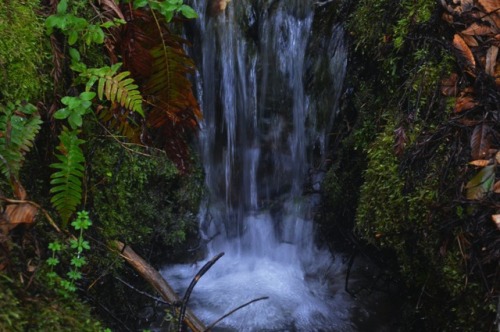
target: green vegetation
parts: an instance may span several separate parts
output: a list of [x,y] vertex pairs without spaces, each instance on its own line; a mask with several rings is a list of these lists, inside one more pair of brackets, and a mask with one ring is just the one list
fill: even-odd
[[45,63],[50,61],[48,54],[48,41],[44,39],[43,18],[36,14],[40,9],[39,0],[29,0],[21,2],[11,1],[1,1],[0,6],[0,103],[14,102],[18,100],[36,100],[44,95],[50,88],[49,75],[41,69],[45,68]]
[[[347,82],[354,91],[341,113],[345,121],[338,121],[338,129],[342,138],[342,149],[334,152],[336,160],[326,177],[325,194],[329,200],[327,208],[336,213],[327,216],[337,224],[350,224],[342,218],[350,218],[357,236],[379,251],[379,255],[390,252],[398,258],[392,266],[392,273],[406,284],[407,305],[404,318],[409,330],[443,330],[484,331],[492,329],[498,297],[494,287],[498,268],[493,262],[497,256],[493,247],[498,238],[491,216],[496,211],[487,201],[492,198],[494,174],[493,167],[486,166],[474,178],[466,166],[471,154],[482,155],[485,147],[494,145],[480,136],[492,122],[475,127],[470,143],[468,124],[450,112],[450,104],[455,103],[455,113],[470,104],[442,97],[450,94],[443,83],[462,63],[451,50],[453,32],[440,17],[441,10],[435,2],[426,0],[397,2],[384,0],[370,1],[361,0],[354,5],[345,4],[335,9],[339,15],[349,15],[348,30],[353,46],[353,54]],[[495,93],[493,89],[483,91],[484,102],[476,101],[477,108],[466,115],[469,120],[492,116],[494,111],[487,102]],[[487,176],[490,185],[476,184]],[[323,228],[334,228],[332,224],[324,223]],[[355,212],[346,206],[356,206]],[[386,261],[391,264],[392,254]],[[487,78],[482,84],[489,85]]]
[[100,332],[104,331],[101,324],[93,318],[90,313],[90,308],[76,298],[65,298],[52,293],[49,287],[39,284],[36,285],[36,293],[33,286],[27,290],[25,285],[18,281],[15,281],[2,272],[0,272],[0,305],[2,308],[0,315],[0,331],[7,331],[17,332],[28,331],[55,331],[59,332],[66,331]]
[[[184,50],[184,43],[168,29],[175,14],[193,19],[197,14],[181,0],[155,1],[136,1],[134,15],[123,14],[129,10],[128,1],[121,3],[110,1],[90,6],[86,1],[59,1],[54,6],[28,0],[20,3],[7,1],[0,4],[0,252],[0,331],[103,331],[101,324],[91,317],[89,301],[93,309],[92,316],[98,315],[110,325],[120,324],[126,318],[135,320],[128,325],[137,327],[141,319],[135,318],[142,306],[150,305],[151,299],[131,296],[128,282],[147,291],[149,286],[124,266],[122,258],[108,248],[109,241],[118,240],[126,242],[154,263],[160,264],[185,252],[188,241],[196,242],[196,216],[202,191],[202,176],[189,152],[190,135],[195,132],[201,115],[186,75],[195,68]],[[160,45],[150,52],[151,47],[136,46],[127,33],[131,28],[142,34],[142,41],[154,40]],[[166,55],[172,62],[161,69],[161,75],[149,80],[146,73],[155,73],[152,59],[163,61]],[[110,289],[121,290],[108,295],[111,303],[101,304],[96,294],[105,293]],[[142,54],[125,59],[119,49],[129,50],[138,47]],[[132,315],[116,304],[128,303],[127,310],[136,307]],[[160,87],[165,90],[164,94],[150,91]],[[167,146],[180,147],[173,153]],[[150,22],[146,29],[142,20]]]

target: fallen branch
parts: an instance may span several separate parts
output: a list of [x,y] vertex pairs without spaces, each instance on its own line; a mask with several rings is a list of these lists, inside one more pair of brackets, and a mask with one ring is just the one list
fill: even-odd
[[[119,241],[113,241],[111,244],[113,245],[113,249],[118,250],[121,256],[146,280],[161,296],[164,300],[171,304],[179,303],[180,299],[174,291],[157,270],[155,269],[128,246]],[[185,315],[183,321],[193,332],[201,332],[207,330],[204,325],[189,309],[185,309]]]
[[239,310],[251,304],[252,303],[262,300],[265,300],[270,298],[268,296],[264,296],[264,297],[257,298],[250,301],[244,304],[239,306],[225,314],[221,317],[209,325],[203,332],[207,332],[211,330],[214,327],[221,321],[234,313]]
[[205,264],[199,271],[192,280],[189,286],[186,291],[183,299],[181,308],[179,316],[178,323],[179,332],[182,332],[182,323],[184,320],[185,312],[186,314],[187,305],[190,296],[196,284],[203,275],[214,265],[217,260],[221,258],[225,253],[221,252]]

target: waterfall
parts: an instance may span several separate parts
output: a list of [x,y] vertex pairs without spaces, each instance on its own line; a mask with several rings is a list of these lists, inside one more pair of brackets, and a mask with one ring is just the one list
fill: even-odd
[[[192,5],[200,15],[194,34],[195,56],[199,67],[196,86],[204,117],[200,137],[200,148],[206,175],[207,196],[200,213],[200,231],[207,243],[207,259],[222,251],[227,254],[199,281],[191,297],[190,306],[207,324],[239,305],[259,296],[269,296],[269,300],[258,302],[233,314],[219,324],[226,330],[243,331],[349,331],[350,300],[343,290],[344,271],[340,260],[316,245],[312,218],[318,195],[304,194],[304,187],[311,182],[312,152],[318,145],[320,158],[324,158],[329,130],[337,110],[346,64],[346,53],[343,43],[343,30],[335,26],[330,41],[326,41],[320,61],[309,59],[307,53],[314,16],[313,0],[236,0],[231,2],[224,13],[212,16],[207,9],[207,0],[194,0]],[[167,266],[162,272],[181,293],[203,262],[192,265]],[[305,70],[317,64],[331,83],[322,93],[311,95],[306,93]],[[319,115],[320,111],[330,115],[326,121]]]

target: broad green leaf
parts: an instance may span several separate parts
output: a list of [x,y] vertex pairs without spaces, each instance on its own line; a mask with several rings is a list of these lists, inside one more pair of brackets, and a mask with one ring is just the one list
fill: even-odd
[[83,122],[82,117],[81,115],[75,112],[74,112],[68,117],[68,121],[73,130],[81,126]]
[[185,5],[182,5],[180,8],[180,10],[183,16],[189,19],[197,18],[198,16],[194,9],[189,6]]
[[495,165],[490,165],[481,169],[480,172],[469,181],[466,186],[466,195],[467,199],[472,200],[479,200],[483,198],[486,194],[492,190],[495,178]]
[[107,21],[103,23],[100,25],[103,29],[104,28],[108,29],[116,25],[114,21]]
[[77,62],[81,61],[81,57],[79,51],[76,49],[72,47],[70,47],[69,50],[70,58],[76,62]]
[[87,101],[91,101],[96,95],[96,93],[94,92],[84,92],[80,94],[80,98],[83,100]]
[[66,13],[68,5],[67,0],[61,0],[57,6],[57,14],[62,14]]
[[68,44],[70,45],[74,45],[76,42],[78,38],[78,32],[74,30],[71,30],[68,37]]
[[66,119],[71,113],[69,109],[67,108],[64,108],[60,109],[54,113],[54,118],[61,120],[62,119]]
[[148,4],[148,0],[134,0],[133,4],[135,9],[139,8],[144,7]]

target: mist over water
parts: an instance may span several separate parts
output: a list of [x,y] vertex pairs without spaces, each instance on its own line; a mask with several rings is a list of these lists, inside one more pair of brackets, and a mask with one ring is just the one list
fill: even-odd
[[[340,257],[336,257],[327,250],[316,246],[312,218],[320,194],[305,194],[303,187],[313,179],[319,181],[322,174],[312,174],[312,150],[323,159],[327,148],[327,134],[336,113],[346,67],[346,51],[343,45],[343,31],[336,26],[325,48],[328,63],[321,75],[331,75],[333,84],[326,101],[318,102],[306,93],[304,78],[308,61],[306,53],[314,19],[313,0],[259,1],[233,0],[223,14],[211,17],[206,10],[206,0],[195,0],[192,4],[200,15],[194,34],[195,54],[199,69],[197,80],[198,93],[204,116],[200,138],[201,153],[206,175],[207,196],[199,215],[201,235],[207,243],[207,260],[221,252],[226,253],[200,280],[192,293],[189,306],[207,325],[237,306],[260,296],[269,296],[268,300],[256,302],[225,319],[218,325],[222,330],[245,331],[352,331],[351,315],[352,299],[344,290],[345,268]],[[167,266],[161,272],[181,295],[197,271],[206,261],[194,264]],[[317,115],[319,106],[330,116],[326,122]]]

